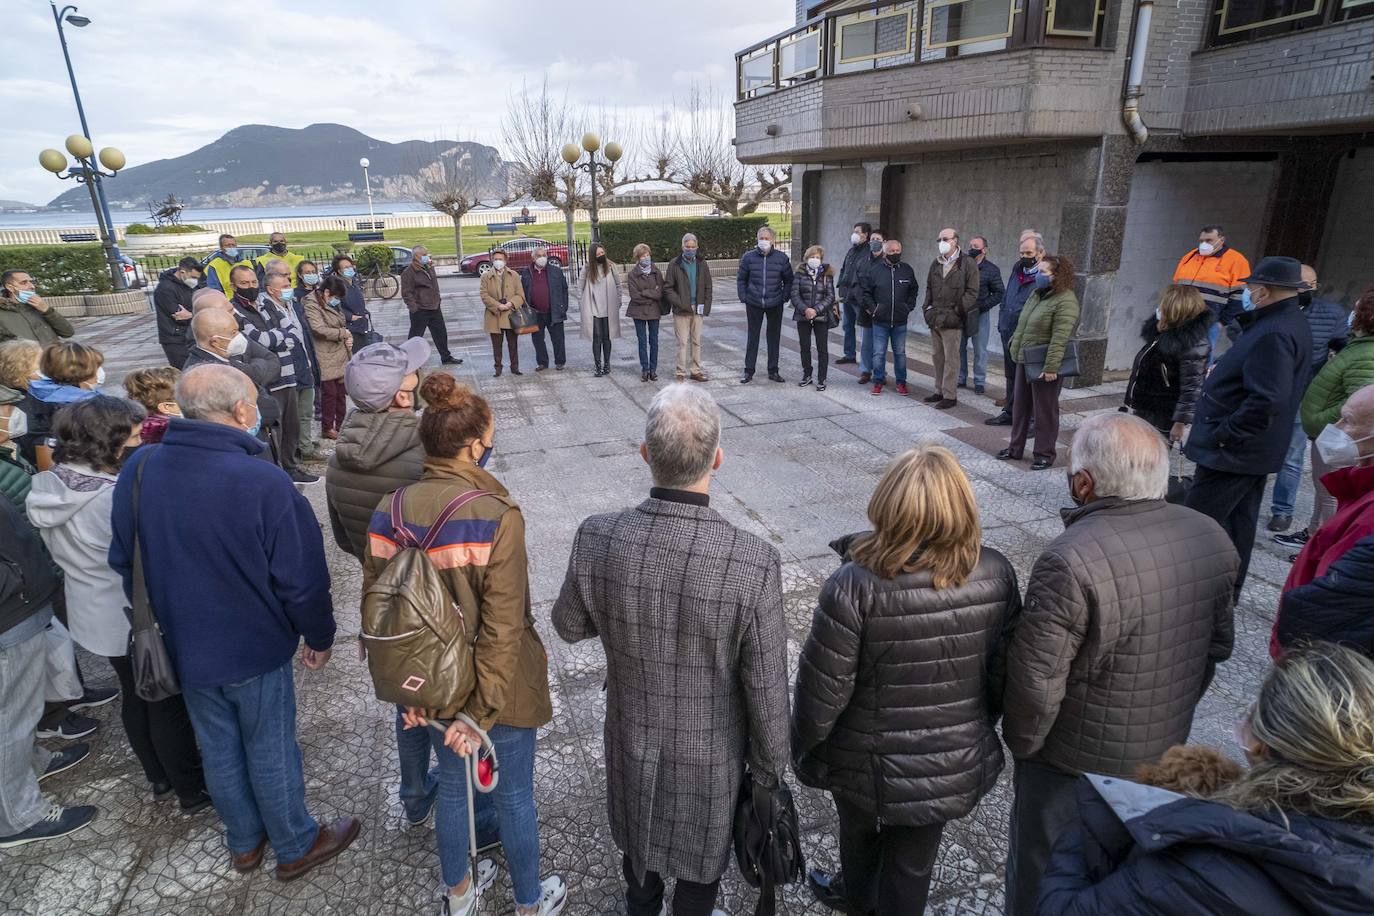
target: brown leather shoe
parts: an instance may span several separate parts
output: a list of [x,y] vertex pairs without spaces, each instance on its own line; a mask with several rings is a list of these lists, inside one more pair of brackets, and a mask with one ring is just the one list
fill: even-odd
[[698,372],[694,372],[690,374],[691,381],[704,382],[708,381],[708,377],[704,373]]
[[278,864],[275,871],[275,877],[282,881],[291,881],[304,875],[317,866],[335,857],[350,845],[360,834],[362,823],[357,817],[344,817],[327,826],[321,828],[316,840],[303,857],[290,863]]
[[248,853],[231,855],[231,865],[237,873],[251,873],[260,867],[263,861],[268,843],[268,839],[265,835],[256,848]]

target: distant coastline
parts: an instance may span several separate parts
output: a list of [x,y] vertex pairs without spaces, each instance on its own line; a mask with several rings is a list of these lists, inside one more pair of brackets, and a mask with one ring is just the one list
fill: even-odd
[[[368,218],[367,202],[357,203],[307,204],[296,207],[222,208],[189,208],[182,213],[182,223],[191,223],[236,220],[270,220],[278,218],[345,217]],[[0,229],[73,228],[87,227],[94,228],[95,220],[93,211],[77,209],[28,213],[0,213]],[[394,215],[434,212],[419,201],[387,201],[374,203],[374,213],[378,218]],[[111,212],[115,225],[121,227],[134,223],[152,223],[146,210],[124,209]],[[532,210],[549,209],[547,204],[525,203]]]

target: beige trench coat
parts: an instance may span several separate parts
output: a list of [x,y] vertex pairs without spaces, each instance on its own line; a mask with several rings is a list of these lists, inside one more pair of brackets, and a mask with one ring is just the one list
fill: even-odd
[[505,298],[509,304],[515,307],[524,306],[526,302],[519,272],[508,268],[503,271],[491,270],[484,275],[480,284],[480,296],[485,308],[484,323],[484,332],[491,334],[511,329],[510,310],[501,311],[499,303],[500,298]]

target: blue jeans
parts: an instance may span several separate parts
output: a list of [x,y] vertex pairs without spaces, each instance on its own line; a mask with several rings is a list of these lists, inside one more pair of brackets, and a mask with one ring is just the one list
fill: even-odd
[[[496,724],[488,732],[496,748],[499,770],[497,786],[488,797],[475,792],[479,847],[495,821],[511,876],[517,906],[530,907],[538,903],[541,894],[540,876],[538,820],[534,797],[533,776],[536,728],[517,728]],[[431,741],[439,763],[439,793],[436,824],[442,879],[448,887],[459,885],[468,874],[468,830],[465,768],[461,757],[443,745],[443,735],[432,727],[424,730]]]
[[907,379],[905,343],[908,328],[906,324],[894,326],[888,326],[875,322],[872,329],[873,345],[871,353],[872,361],[872,381],[876,384],[884,384],[885,378],[887,349],[890,341],[893,354],[894,375],[897,384],[905,384]]
[[52,617],[51,608],[45,609],[0,634],[0,838],[23,832],[36,824],[48,813],[49,803],[41,794],[37,778],[49,764],[52,753],[35,742],[36,730],[43,712],[47,670],[47,638],[45,629]]
[[958,383],[965,384],[968,379],[968,348],[971,343],[974,351],[973,365],[975,387],[986,385],[989,332],[989,321],[987,315],[981,315],[977,333],[973,337],[963,336],[960,346],[960,365]]
[[857,308],[846,301],[842,306],[843,356],[853,361],[856,357],[856,332]]
[[641,372],[656,372],[659,346],[659,327],[660,321],[656,319],[637,319],[633,319],[638,343],[638,350],[641,367]]
[[438,789],[438,770],[430,768],[431,742],[424,728],[405,729],[402,714],[405,708],[397,706],[395,727],[400,774],[399,797],[408,818],[415,820],[427,812]]
[[1295,421],[1292,437],[1281,469],[1276,476],[1272,494],[1271,514],[1292,517],[1296,496],[1300,486],[1305,458],[1309,443],[1299,416]]
[[861,373],[871,373],[873,366],[873,327],[860,327],[860,348],[858,358],[858,364]]
[[266,833],[280,865],[302,858],[318,836],[319,825],[306,809],[302,758],[296,738],[296,705],[291,661],[277,669],[243,682],[210,688],[184,688],[184,699],[200,744],[206,785],[226,829],[229,849],[235,856],[253,851]]
[[1217,346],[1221,331],[1221,324],[1218,322],[1211,325],[1209,329],[1209,348],[1208,367],[1214,365],[1218,358]]

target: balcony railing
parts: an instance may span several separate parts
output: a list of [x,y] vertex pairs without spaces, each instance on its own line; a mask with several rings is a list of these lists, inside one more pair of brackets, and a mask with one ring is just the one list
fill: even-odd
[[834,4],[806,22],[736,54],[737,99],[744,100],[825,76],[894,67],[1036,45],[1099,47],[1102,40],[1107,0],[890,0],[857,6],[851,2]]

